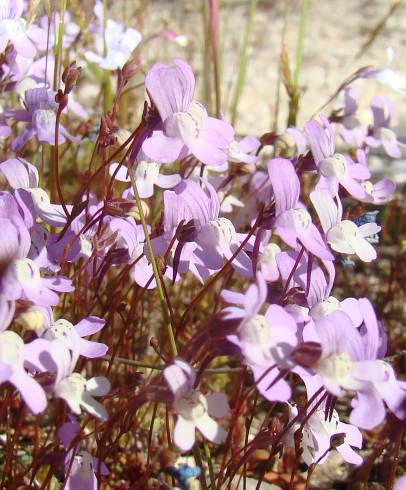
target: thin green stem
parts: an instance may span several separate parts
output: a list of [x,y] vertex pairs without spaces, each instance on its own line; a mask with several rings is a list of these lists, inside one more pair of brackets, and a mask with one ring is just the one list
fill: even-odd
[[[167,366],[163,364],[151,364],[146,362],[129,359],[117,356],[105,355],[99,359],[111,362],[124,364],[136,367],[160,371],[164,370]],[[244,368],[220,367],[218,368],[208,368],[204,370],[204,374],[216,374],[235,373],[240,372]]]
[[[103,109],[104,113],[108,112],[112,106],[113,98],[113,94],[111,82],[111,78],[110,74],[108,70],[103,70],[102,78],[103,96]],[[107,57],[107,45],[106,34],[107,12],[107,0],[103,0],[103,56]]]
[[285,0],[285,8],[284,12],[283,25],[281,39],[280,54],[278,66],[278,74],[276,86],[275,103],[274,118],[272,130],[276,133],[278,129],[278,120],[280,104],[280,98],[282,75],[282,62],[283,54],[285,43],[287,27],[287,23],[290,3],[290,0]]
[[216,488],[215,483],[215,477],[213,463],[211,457],[210,450],[208,445],[206,441],[203,445],[205,455],[208,465],[210,479],[211,487],[213,490]]
[[210,29],[211,45],[213,69],[214,84],[215,90],[215,109],[216,117],[220,118],[221,114],[221,84],[220,75],[219,52],[219,12],[220,8],[219,4],[220,0],[209,0],[210,12]]
[[250,36],[252,31],[254,17],[256,12],[257,0],[251,0],[249,10],[248,16],[244,33],[239,62],[239,67],[235,91],[232,106],[232,110],[231,121],[233,125],[235,124],[237,117],[238,104],[240,99],[245,81],[246,74],[248,45]]
[[302,63],[303,53],[304,47],[305,31],[307,15],[308,12],[309,0],[302,0],[301,5],[300,23],[299,28],[299,33],[296,51],[296,63],[294,75],[293,80],[295,87],[298,88]]
[[152,267],[157,289],[158,296],[160,301],[166,327],[171,350],[174,357],[177,356],[177,348],[172,324],[171,323],[169,314],[161,282],[161,278],[155,258],[144,214],[140,197],[137,189],[133,167],[129,165],[129,173],[134,194],[143,229],[148,252]]
[[195,461],[197,466],[201,468],[201,472],[200,477],[199,477],[202,488],[202,490],[208,490],[208,489],[204,473],[203,462],[200,452],[199,448],[196,444],[193,449],[193,453]]
[[67,5],[67,0],[62,0],[61,5],[59,20],[57,43],[55,47],[55,54],[54,73],[53,86],[54,90],[58,90],[59,86],[59,75],[61,63],[62,55],[62,49],[64,26],[64,17]]
[[203,75],[202,94],[202,98],[203,102],[206,107],[211,107],[211,96],[210,69],[210,52],[211,38],[209,30],[208,12],[207,5],[207,0],[201,0],[201,11],[203,27]]

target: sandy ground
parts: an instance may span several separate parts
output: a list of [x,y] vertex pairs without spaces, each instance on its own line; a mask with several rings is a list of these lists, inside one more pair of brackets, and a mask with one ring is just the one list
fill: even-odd
[[[386,66],[386,48],[390,46],[395,50],[394,68],[402,69],[406,43],[406,5],[401,5],[389,19],[372,45],[361,57],[356,58],[362,46],[368,39],[373,28],[384,16],[391,4],[388,0],[328,0],[318,1],[310,0],[307,21],[301,81],[303,95],[299,123],[310,117],[328,98],[348,75],[365,65]],[[278,59],[280,51],[285,1],[281,0],[259,0],[250,42],[246,82],[241,100],[237,130],[246,134],[254,127],[257,132],[269,130],[273,122]],[[188,37],[188,45],[184,48],[162,41],[162,46],[153,45],[149,54],[161,60],[184,55],[199,74],[202,65],[201,50],[203,43],[200,0],[179,0],[165,1],[151,0],[144,18],[143,33],[153,32],[159,26],[165,25]],[[239,52],[249,5],[248,0],[222,0],[221,25],[223,33],[221,40],[224,44],[222,62],[222,90],[226,109],[230,101],[238,63]],[[393,95],[400,117],[406,121],[405,97],[373,81],[360,80],[356,84],[362,94],[363,100],[367,102],[373,94]],[[293,66],[299,21],[299,0],[290,0],[286,41]],[[286,120],[286,106],[282,103],[280,123]]]
[[[388,20],[370,47],[359,57],[359,53],[375,27],[384,17],[392,3],[388,0],[309,0],[309,4],[301,79],[302,97],[298,121],[299,127],[322,106],[345,78],[361,67],[368,65],[383,67],[387,64],[387,48],[392,47],[396,53],[392,68],[406,75],[405,55],[406,37],[406,4],[402,4]],[[240,134],[259,133],[271,130],[274,120],[276,97],[277,69],[280,52],[285,0],[263,0],[259,2],[250,39],[246,81],[240,101],[236,128]],[[184,47],[162,40],[156,40],[148,45],[145,59],[151,60],[168,61],[174,57],[183,57],[193,65],[201,89],[203,32],[200,0],[150,0],[144,11],[143,17],[137,26],[145,36],[166,27],[187,36],[188,44]],[[238,68],[240,48],[249,8],[249,0],[222,0],[220,13],[222,53],[222,87],[223,109],[228,117]],[[398,115],[393,125],[406,135],[406,96],[395,92],[373,80],[358,80],[354,86],[359,89],[361,100],[360,111],[361,117],[369,121],[371,117],[368,104],[371,97],[376,94],[391,96],[394,100]],[[299,23],[300,0],[290,0],[286,37],[286,42],[293,70]],[[389,172],[400,183],[406,180],[406,163],[402,160],[391,165]],[[281,88],[282,99],[278,121],[279,129],[286,125],[287,106],[285,90]],[[126,17],[127,26],[133,0],[121,0],[127,4],[121,15]],[[375,164],[378,173],[383,173],[382,162]],[[325,110],[341,106],[339,100]]]

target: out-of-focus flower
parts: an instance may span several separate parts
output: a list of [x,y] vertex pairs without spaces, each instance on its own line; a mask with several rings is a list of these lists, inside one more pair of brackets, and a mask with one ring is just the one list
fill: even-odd
[[391,121],[394,117],[395,113],[395,109],[392,100],[386,97],[374,96],[371,101],[371,107],[373,114],[373,121],[372,135],[367,136],[365,139],[366,144],[373,148],[378,148],[382,146],[388,155],[394,158],[401,158],[401,148],[406,146],[406,144],[398,138],[395,132],[389,128]]
[[361,147],[368,133],[368,129],[365,124],[361,124],[356,115],[358,107],[358,94],[357,90],[351,87],[344,88],[344,113],[340,119],[341,126],[340,133],[345,142],[352,147],[357,148]]
[[[29,89],[25,92],[25,103],[26,109],[18,110],[14,109],[6,110],[4,114],[6,118],[27,123],[27,127],[12,143],[12,147],[13,151],[17,151],[28,141],[36,135],[39,142],[47,143],[51,145],[55,144],[56,109],[58,105],[55,101],[55,92],[44,87]],[[63,125],[59,125],[59,135],[58,144],[62,144],[68,139],[76,144],[81,141],[69,133]]]
[[23,339],[17,333],[10,331],[0,332],[0,383],[8,381],[18,389],[25,402],[33,413],[37,414],[41,412],[46,408],[47,402],[45,392],[38,382],[24,370],[25,352],[25,347]]
[[246,136],[239,141],[235,140],[231,141],[228,149],[229,160],[233,162],[249,164],[255,164],[260,158],[254,154],[258,149],[260,145],[260,141],[256,137],[252,136]]
[[67,450],[64,461],[65,475],[65,488],[69,490],[94,490],[98,488],[98,483],[96,475],[98,472],[102,475],[108,475],[109,471],[105,464],[84,450],[80,450],[76,447],[71,447],[72,442],[80,430],[80,426],[76,420],[72,418],[70,421],[63,424],[58,431],[58,435]]
[[[102,68],[108,70],[115,70],[123,67],[130,57],[133,51],[141,41],[142,37],[141,33],[135,29],[131,28],[126,28],[122,23],[107,19],[105,32],[104,35],[106,52],[105,56],[102,54],[98,54],[92,51],[85,51],[85,58],[90,62],[96,63]],[[103,37],[97,34],[96,41],[96,46],[98,53],[103,53]]]
[[4,52],[9,41],[12,43],[16,51],[23,57],[32,59],[36,53],[35,47],[29,37],[25,20],[21,18],[23,12],[24,4],[23,0],[2,0],[0,12],[0,53]]
[[406,94],[406,76],[393,70],[390,66],[392,64],[394,57],[394,51],[392,47],[387,47],[387,67],[379,69],[373,68],[366,68],[362,74],[362,78],[370,78],[374,79],[383,84],[387,85],[396,91],[402,94]]
[[[375,183],[375,184],[368,180],[363,181],[361,184],[365,190],[366,196],[360,200],[364,202],[372,203],[376,205],[387,203],[392,198],[396,188],[395,184],[391,179],[385,178]],[[367,166],[366,154],[364,150],[359,149],[357,152],[357,159],[360,164]]]

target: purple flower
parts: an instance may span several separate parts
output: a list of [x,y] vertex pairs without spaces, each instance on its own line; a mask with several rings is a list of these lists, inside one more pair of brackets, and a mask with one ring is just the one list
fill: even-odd
[[[48,15],[42,16],[39,21],[39,27],[34,25],[35,29],[33,33],[33,39],[37,47],[41,51],[47,51],[47,45],[52,46],[56,44],[58,31],[55,27],[60,25],[60,13],[53,10],[51,20]],[[80,34],[80,26],[72,21],[72,16],[69,11],[65,11],[63,21],[64,31],[62,39],[62,45],[64,49],[68,49],[74,42]],[[48,42],[46,41],[49,36]]]
[[209,117],[203,105],[193,99],[195,80],[191,67],[181,60],[175,59],[172,65],[156,64],[149,71],[146,77],[146,88],[161,117],[163,125],[162,130],[154,131],[152,137],[146,140],[143,145],[143,151],[153,160],[163,162],[171,162],[190,152],[202,162],[208,165],[220,165],[227,162],[229,146],[234,136],[234,131],[230,125],[221,120]]
[[320,119],[323,125],[313,118],[305,124],[305,130],[318,171],[321,176],[316,188],[324,188],[328,189],[332,196],[338,195],[339,184],[346,189],[348,193],[357,198],[361,198],[365,197],[365,193],[359,181],[369,178],[370,174],[367,168],[360,164],[356,164],[350,159],[339,153],[335,153],[335,146],[334,131],[329,121],[324,115],[320,114]]
[[370,390],[374,381],[381,381],[384,377],[380,367],[376,360],[372,360],[365,355],[362,336],[351,320],[349,316],[340,311],[333,311],[328,316],[319,318],[315,325],[316,334],[322,349],[321,358],[314,367],[314,371],[320,376],[322,385],[333,395],[339,397],[344,394],[344,390],[359,391],[366,391]]
[[260,146],[260,141],[256,137],[252,136],[247,136],[238,141],[234,140],[230,142],[228,149],[229,161],[239,163],[243,163],[252,165],[256,164],[259,159],[259,157],[252,153],[256,152]]
[[352,403],[353,409],[350,419],[353,424],[365,429],[370,429],[381,423],[385,417],[385,409],[384,402],[393,413],[402,421],[406,421],[406,383],[402,381],[397,380],[393,368],[386,362],[380,359],[386,354],[386,340],[381,326],[377,319],[373,308],[370,302],[367,298],[360,298],[359,303],[364,322],[360,330],[361,337],[364,347],[364,355],[365,359],[375,362],[380,372],[380,378],[373,381],[371,386],[358,392],[357,397]]
[[80,430],[80,426],[77,421],[72,418],[71,421],[64,423],[58,431],[58,435],[67,450],[64,461],[65,475],[65,488],[68,490],[97,490],[98,484],[96,475],[99,471],[101,475],[108,475],[109,471],[105,464],[96,458],[91,456],[86,450],[79,450],[77,446],[71,447],[74,440]]
[[[194,181],[184,180],[171,191],[164,191],[164,235],[168,243],[181,222],[190,226],[190,236],[184,239],[180,238],[174,246],[175,251],[173,259],[174,270],[178,271],[179,262],[184,264],[180,271],[189,269],[200,281],[205,276],[210,275],[211,271],[220,269],[223,263],[224,258],[229,259],[238,249],[243,236],[237,233],[231,221],[226,218],[219,217],[220,203],[215,189],[211,184],[202,180],[202,187]],[[251,275],[251,262],[245,252],[240,251],[232,263],[233,267],[244,276]],[[208,193],[204,190],[203,185],[207,189]]]
[[356,115],[358,107],[358,94],[357,90],[351,87],[344,88],[344,113],[340,120],[342,126],[340,130],[340,135],[347,144],[355,148],[359,148],[363,144],[368,132],[367,125],[361,124]]
[[[365,198],[359,200],[363,202],[372,203],[378,205],[383,204],[391,200],[396,189],[395,183],[389,179],[385,178],[374,184],[370,181],[366,180],[361,183],[364,189],[366,194]],[[360,149],[357,152],[357,159],[359,163],[367,167],[366,152]]]
[[368,146],[375,148],[382,146],[388,155],[394,158],[401,158],[401,152],[400,148],[406,146],[406,144],[399,139],[394,131],[389,128],[391,121],[395,115],[395,109],[392,101],[388,98],[376,96],[371,99],[371,106],[374,121],[372,131],[372,135],[365,138],[365,141]]
[[223,291],[221,296],[227,301],[240,307],[229,307],[224,310],[227,319],[242,319],[235,335],[226,336],[229,341],[238,346],[246,362],[251,368],[259,390],[266,399],[284,401],[288,400],[291,394],[290,387],[284,379],[274,380],[280,375],[280,369],[286,369],[292,366],[289,357],[297,343],[296,332],[297,327],[294,319],[281,307],[277,305],[270,305],[264,315],[259,313],[266,300],[267,287],[262,275],[257,273],[257,283],[250,286],[245,294]]
[[2,3],[0,13],[0,52],[4,52],[9,41],[12,43],[16,51],[23,57],[32,59],[36,55],[36,50],[27,33],[26,21],[21,18],[23,12],[24,4],[23,0],[4,0]]
[[23,258],[19,259],[15,259],[6,269],[1,280],[0,293],[5,295],[6,298],[14,300],[21,299],[27,299],[40,306],[53,306],[57,304],[59,300],[57,292],[70,292],[74,289],[70,280],[62,276],[50,276],[42,277],[39,266],[32,260],[28,258]]
[[82,337],[94,334],[102,329],[105,323],[103,320],[97,317],[91,316],[80,321],[78,324],[74,325],[66,319],[59,319],[55,321],[52,317],[50,322],[42,332],[37,332],[41,337],[51,341],[57,339],[64,343],[68,349],[72,352],[73,363],[75,364],[80,354],[81,355],[88,358],[95,358],[103,356],[108,351],[108,346],[102,343],[87,340]]
[[[164,189],[170,189],[177,185],[182,180],[179,174],[160,174],[161,163],[156,162],[148,158],[141,150],[137,157],[137,163],[134,168],[134,175],[137,188],[139,195],[142,199],[152,197],[154,193],[154,185]],[[123,164],[119,169],[115,176],[115,179],[122,182],[131,182],[127,167]],[[134,199],[132,188],[131,188],[124,193],[123,197],[127,199]],[[119,164],[114,163],[110,166],[109,171],[110,175],[113,175]]]
[[[55,101],[55,92],[45,87],[26,89],[25,96],[25,103],[26,109],[20,110],[7,110],[4,114],[6,118],[10,118],[17,121],[28,123],[26,129],[12,142],[12,150],[17,151],[28,141],[35,136],[37,136],[38,142],[47,143],[51,145],[55,144],[56,109],[58,105]],[[68,139],[77,144],[81,140],[70,135],[63,125],[59,125],[59,135],[58,144],[63,144]]]
[[25,371],[24,367],[25,357],[25,351],[26,347],[22,338],[14,332],[10,331],[0,332],[0,383],[8,381],[17,388],[25,402],[33,413],[37,414],[43,411],[46,407],[47,403],[46,396],[44,391],[37,381]]
[[[320,360],[314,365],[313,370],[319,377],[318,386],[323,386],[336,397],[341,397],[346,389],[357,393],[357,397],[352,402],[353,410],[350,417],[351,424],[366,429],[372,429],[383,421],[385,414],[384,401],[396,416],[402,420],[406,419],[406,384],[397,380],[390,365],[379,359],[384,353],[386,349],[385,341],[372,307],[367,299],[360,299],[359,304],[363,316],[364,322],[360,329],[356,328],[350,318],[343,312],[335,311],[315,322],[315,329],[322,351]],[[301,374],[306,384],[308,378]]]
[[320,219],[321,225],[326,236],[327,241],[333,250],[343,254],[356,254],[362,261],[369,262],[375,259],[377,255],[375,250],[367,238],[374,235],[379,232],[381,228],[375,223],[366,223],[358,227],[357,224],[349,220],[342,220],[342,208],[340,200],[337,198],[337,203],[327,190],[322,189],[311,192],[310,197]]
[[174,396],[173,407],[177,414],[177,419],[174,432],[174,443],[183,451],[187,451],[191,449],[195,442],[195,429],[198,429],[202,435],[212,442],[219,444],[223,442],[226,438],[226,432],[212,417],[219,418],[224,417],[228,410],[228,404],[226,395],[222,393],[215,393],[205,396],[198,390],[194,388],[196,379],[195,373],[192,367],[188,363],[176,358],[175,363],[164,369],[164,376]]
[[[330,416],[326,417],[326,403],[324,400],[317,408],[306,422],[302,430],[302,436],[300,444],[301,451],[301,457],[306,464],[310,465],[314,463],[322,464],[326,461],[331,449],[335,448],[341,455],[346,462],[358,465],[362,463],[363,459],[351,447],[362,448],[362,435],[359,429],[353,425],[344,423],[340,421],[337,411],[333,410]],[[296,421],[284,437],[284,441],[287,447],[295,448],[294,432],[300,428],[300,421]],[[289,421],[297,416],[298,412],[297,407],[288,404],[290,414]],[[336,445],[333,441],[335,437],[344,437],[343,443]],[[312,411],[313,404],[308,408],[308,412]],[[312,394],[308,393],[308,399]]]
[[[141,41],[142,37],[140,32],[131,28],[126,28],[122,23],[107,19],[105,32],[104,34],[106,50],[106,55],[104,56],[91,51],[85,51],[85,58],[90,62],[98,64],[102,68],[108,70],[115,70],[123,67],[130,57],[133,51]],[[103,53],[103,36],[96,36],[96,46],[99,52]]]
[[[297,287],[306,292],[306,299],[309,309],[310,319],[315,322],[319,319],[327,316],[334,311],[343,311],[350,317],[353,322],[354,326],[359,327],[362,322],[362,316],[359,308],[358,301],[354,298],[347,298],[341,301],[331,294],[335,276],[335,270],[332,263],[325,261],[323,264],[328,273],[328,283],[322,268],[313,261],[311,265],[309,286],[308,283],[309,265],[307,256],[303,255],[289,285],[292,287]],[[285,284],[296,262],[298,253],[292,252],[283,252],[278,255],[277,260],[278,265],[282,278],[282,283]],[[309,323],[305,330],[309,330]],[[288,305],[291,307],[295,305]]]
[[[37,169],[27,161],[21,158],[13,158],[0,163],[0,172],[4,175],[10,186],[13,190],[13,194],[21,209],[26,210],[26,215],[31,214],[30,224],[35,224],[36,218],[40,218],[46,223],[52,226],[63,226],[66,221],[66,216],[61,205],[51,204],[49,196],[42,188],[38,187],[39,177]],[[68,206],[69,211],[72,206]]]
[[273,190],[275,202],[275,225],[276,231],[283,241],[296,250],[299,248],[298,240],[312,253],[322,259],[327,260],[334,260],[334,257],[328,249],[319,231],[312,222],[310,214],[299,201],[300,187],[300,182],[293,165],[288,159],[277,158],[268,162],[268,171]]

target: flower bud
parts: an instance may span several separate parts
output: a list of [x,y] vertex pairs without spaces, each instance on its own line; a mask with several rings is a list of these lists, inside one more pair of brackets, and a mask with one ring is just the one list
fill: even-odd
[[136,60],[135,59],[131,59],[125,63],[122,69],[122,76],[125,83],[126,83],[132,79],[136,74],[138,70],[138,64]]
[[76,63],[74,60],[69,66],[64,69],[62,76],[62,80],[65,85],[65,94],[69,94],[77,83],[78,80],[80,76],[81,71],[81,67],[76,67]]

